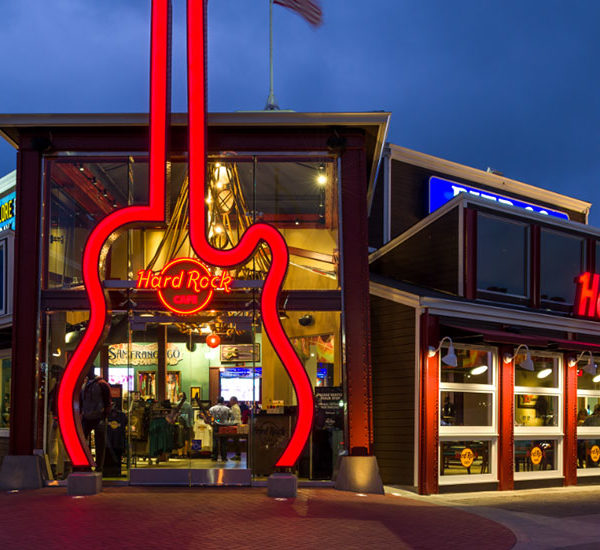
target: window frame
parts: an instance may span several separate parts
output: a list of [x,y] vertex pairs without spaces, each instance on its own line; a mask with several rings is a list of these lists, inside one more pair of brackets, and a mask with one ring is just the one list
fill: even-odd
[[[517,426],[515,422],[516,408],[513,404],[513,437],[514,441],[533,440],[555,440],[556,469],[538,472],[518,472],[514,469],[516,466],[515,453],[513,449],[513,473],[515,481],[528,479],[551,478],[564,478],[563,467],[564,419],[563,409],[564,405],[564,358],[562,354],[544,351],[534,350],[530,352],[532,356],[550,357],[557,359],[557,386],[549,388],[539,388],[528,386],[513,386],[513,403],[518,395],[533,394],[554,397],[558,398],[557,408],[558,422],[557,426]],[[515,365],[515,369],[520,368]]]
[[[576,425],[576,438],[577,442],[581,439],[585,440],[592,439],[600,439],[600,426],[580,426]],[[581,389],[577,388],[577,400],[581,397],[592,397],[600,400],[600,389]],[[596,469],[580,468],[576,467],[577,477],[594,476],[600,475],[600,467]],[[600,358],[596,356],[592,356],[594,364],[600,364]],[[600,374],[600,369],[597,373]]]
[[[467,384],[442,382],[441,375],[443,350],[447,350],[448,346],[442,346],[438,355],[438,367],[439,379],[438,400],[440,404],[438,408],[438,456],[441,456],[442,448],[442,442],[449,441],[464,441],[477,440],[490,442],[489,473],[485,474],[468,474],[442,475],[439,465],[437,475],[439,485],[451,485],[467,483],[498,482],[498,454],[499,392],[498,383],[499,379],[498,366],[498,349],[492,346],[470,345],[457,343],[453,344],[455,349],[475,349],[485,351],[489,353],[492,370],[492,384]],[[483,393],[492,395],[492,422],[490,426],[441,426],[441,397],[443,391],[448,391],[466,393]]]
[[[507,216],[502,216],[496,213],[481,209],[477,209],[477,244],[475,245],[476,261],[476,269],[475,286],[478,297],[495,301],[505,301],[523,303],[528,303],[531,299],[531,293],[532,253],[532,223],[526,220],[522,220]],[[525,270],[524,278],[525,284],[525,294],[521,295],[508,292],[500,292],[479,287],[479,252],[480,230],[480,223],[481,217],[494,219],[503,223],[520,226],[525,229]],[[498,300],[498,298],[504,298],[504,300]]]

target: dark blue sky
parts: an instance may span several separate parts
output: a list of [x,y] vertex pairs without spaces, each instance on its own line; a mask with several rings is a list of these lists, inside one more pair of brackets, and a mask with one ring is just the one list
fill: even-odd
[[[392,114],[389,142],[479,168],[495,167],[511,178],[594,202],[591,223],[600,227],[600,1],[592,0],[323,0],[324,25],[315,30],[296,14],[275,5],[275,94],[281,107],[302,111],[351,111],[390,110]],[[0,113],[67,112],[147,112],[150,0],[0,0]],[[268,94],[268,0],[209,0],[209,111],[262,110]],[[184,1],[174,0],[174,38],[173,111],[185,111]],[[0,176],[15,168],[15,154],[3,141],[0,145]]]

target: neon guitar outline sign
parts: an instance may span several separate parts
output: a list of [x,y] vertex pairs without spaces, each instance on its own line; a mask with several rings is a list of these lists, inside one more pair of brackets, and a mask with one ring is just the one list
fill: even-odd
[[[310,380],[284,330],[278,315],[279,296],[289,263],[289,252],[284,238],[274,226],[264,223],[255,223],[248,228],[235,247],[225,250],[216,249],[207,241],[205,204],[207,155],[206,146],[206,9],[205,0],[187,0],[188,121],[189,145],[190,242],[195,253],[204,263],[226,269],[241,265],[251,258],[262,242],[270,248],[272,261],[262,288],[260,310],[265,332],[292,381],[298,401],[298,415],[295,429],[286,447],[276,463],[276,467],[293,467],[308,439],[313,422],[314,400]],[[150,111],[149,200],[147,206],[129,206],[116,210],[98,223],[87,240],[83,255],[83,279],[90,306],[90,318],[84,334],[67,365],[59,388],[58,401],[58,419],[65,447],[75,468],[89,468],[95,463],[84,439],[78,412],[79,391],[87,370],[108,332],[111,317],[107,293],[101,282],[100,275],[108,249],[120,231],[133,227],[154,226],[165,222],[165,178],[167,154],[166,144],[170,95],[170,0],[152,0],[150,74]]]

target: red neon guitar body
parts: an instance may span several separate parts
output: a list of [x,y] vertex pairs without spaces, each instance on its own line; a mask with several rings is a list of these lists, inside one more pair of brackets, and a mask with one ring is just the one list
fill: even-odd
[[[190,238],[195,253],[204,263],[223,268],[231,268],[246,263],[263,241],[270,248],[272,261],[262,289],[260,309],[265,332],[289,375],[297,395],[298,413],[296,426],[288,445],[276,463],[277,467],[290,467],[295,464],[309,436],[312,424],[314,403],[311,383],[280,322],[278,312],[279,295],[285,278],[289,261],[288,249],[284,238],[274,226],[258,222],[248,229],[234,248],[226,250],[214,249],[206,238],[205,190],[206,180],[206,107],[205,28],[206,12],[204,0],[188,0],[187,17],[188,62]],[[170,0],[152,0],[150,112],[149,204],[145,206],[130,206],[115,211],[100,222],[89,236],[83,255],[83,278],[90,305],[90,319],[86,330],[67,366],[59,389],[58,402],[58,417],[65,447],[75,467],[92,467],[93,460],[83,437],[77,408],[82,381],[107,332],[111,316],[99,272],[103,257],[117,232],[133,226],[155,225],[165,221],[165,169],[167,157],[166,144],[169,89],[169,22]]]

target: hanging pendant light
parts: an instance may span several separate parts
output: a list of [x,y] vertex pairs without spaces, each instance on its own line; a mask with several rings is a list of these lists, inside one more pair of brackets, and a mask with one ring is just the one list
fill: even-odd
[[206,338],[206,342],[207,346],[211,348],[215,348],[219,346],[221,342],[219,335],[215,333],[210,333]]

